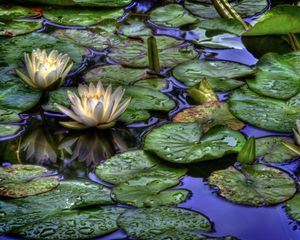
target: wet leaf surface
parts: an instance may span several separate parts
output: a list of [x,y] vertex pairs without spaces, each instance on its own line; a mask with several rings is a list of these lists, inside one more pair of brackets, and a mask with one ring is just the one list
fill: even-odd
[[221,196],[232,202],[239,204],[255,206],[265,206],[277,204],[287,200],[295,194],[296,190],[296,186],[294,181],[285,171],[259,164],[255,165],[243,166],[242,170],[239,170],[233,167],[230,167],[224,170],[214,172],[208,179],[208,183],[215,186],[219,189],[218,192]]
[[57,24],[63,25],[78,26],[89,26],[99,24],[103,21],[110,19],[115,20],[122,16],[124,13],[122,9],[106,9],[98,10],[100,9],[78,8],[48,8],[43,10],[43,16],[48,19],[48,20]]
[[295,158],[299,156],[293,152],[283,145],[282,142],[283,140],[287,141],[286,140],[285,138],[277,137],[264,137],[266,138],[262,138],[256,139],[256,156],[258,157],[262,157],[265,162],[272,162],[277,163],[286,162]]
[[288,214],[296,221],[300,222],[300,195],[298,192],[293,198],[286,202],[286,209]]
[[0,177],[1,181],[0,186],[0,195],[10,197],[16,198],[34,195],[42,193],[47,192],[58,186],[59,182],[57,176],[49,176],[48,177],[49,173],[47,169],[39,166],[29,165],[14,165],[7,167],[0,167]]
[[257,72],[256,77],[252,80],[248,80],[247,83],[252,90],[259,94],[274,98],[283,99],[288,99],[294,96],[300,92],[300,68],[299,64],[300,60],[300,52],[294,52],[281,55],[274,53],[269,53],[265,55],[261,58],[256,66]]
[[211,101],[213,102],[208,102],[198,106],[186,109],[176,114],[174,118],[173,117],[173,122],[198,122],[202,125],[205,132],[211,128],[217,125],[223,125],[233,130],[238,130],[244,127],[246,125],[232,115],[228,108],[228,104],[223,102],[217,102]]
[[12,37],[32,32],[42,28],[42,21],[36,21],[22,20],[24,21],[18,20],[20,21],[12,21],[8,23],[4,24],[3,25],[0,21],[0,36]]
[[250,124],[260,128],[272,131],[281,132],[291,132],[297,119],[300,118],[300,107],[299,103],[300,93],[287,101],[261,96],[246,88],[245,88],[234,91],[229,100],[229,104],[230,110],[236,117]]
[[227,91],[238,87],[245,84],[237,79],[248,76],[254,73],[254,70],[250,67],[237,63],[226,61],[219,61],[197,60],[192,60],[183,63],[177,66],[173,70],[173,74],[176,79],[183,82],[188,86],[193,86],[199,83],[203,78],[207,78],[212,88],[216,91]]
[[159,236],[165,234],[169,239],[168,232],[188,232],[207,231],[211,231],[211,224],[208,218],[199,213],[181,208],[177,208],[157,207],[155,208],[135,209],[131,209],[122,214],[118,220],[118,225],[128,233],[129,235],[138,239],[148,240],[152,240],[154,236]]
[[0,5],[0,22],[7,22],[15,20],[20,18],[31,17],[37,15],[37,13],[30,9],[25,7],[13,5]]
[[[0,124],[0,137],[4,137],[16,134],[21,128],[19,125],[14,125]],[[1,109],[0,111],[0,121],[1,119]]]
[[152,35],[152,30],[142,21],[138,19],[130,19],[125,22],[123,22],[121,26],[120,25],[118,29],[126,36],[129,36],[134,37],[134,36],[138,37],[143,36],[148,36]]
[[227,154],[239,152],[239,151],[245,142],[244,136],[238,132],[230,130],[220,126],[210,129],[207,133],[203,135],[200,123],[173,123],[169,124],[166,124],[154,129],[145,136],[144,149],[153,152],[162,158],[168,161],[178,163],[191,163],[217,159],[222,157]]

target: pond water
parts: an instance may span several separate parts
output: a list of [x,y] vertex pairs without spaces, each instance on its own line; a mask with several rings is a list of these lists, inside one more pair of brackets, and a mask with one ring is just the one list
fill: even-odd
[[[168,81],[168,87],[161,91],[166,94],[176,102],[176,108],[167,113],[154,111],[151,118],[144,122],[133,123],[128,125],[120,124],[115,128],[108,130],[69,131],[59,125],[57,119],[63,119],[62,115],[44,111],[38,106],[22,115],[23,119],[22,123],[15,123],[22,128],[16,135],[0,138],[0,159],[2,166],[8,166],[12,164],[32,164],[41,165],[53,170],[60,175],[62,179],[89,179],[112,188],[112,185],[97,178],[94,172],[96,166],[104,160],[115,154],[142,148],[144,135],[152,129],[163,124],[170,122],[175,115],[183,109],[193,106],[185,91],[187,87],[182,83],[176,80],[171,74],[171,68],[162,69],[161,75]],[[239,239],[246,240],[293,240],[300,239],[300,224],[293,220],[286,212],[285,203],[264,207],[255,207],[239,205],[220,197],[207,182],[208,176],[214,171],[226,168],[234,164],[236,157],[231,154],[219,160],[204,162],[187,166],[188,170],[186,175],[182,178],[181,183],[174,188],[186,189],[190,191],[189,198],[176,206],[193,210],[203,214],[209,218],[213,224],[213,231],[205,234],[206,236],[215,237],[233,236]],[[245,48],[241,49],[224,49],[198,48],[199,59],[218,60],[228,60],[251,66],[255,65],[259,60]],[[84,60],[79,69],[72,73],[68,79],[68,84],[72,85],[74,80],[83,81],[82,76],[85,71],[95,65],[99,66],[115,62],[107,57],[107,50],[97,51],[90,49],[90,53]],[[125,8],[126,13],[144,14],[156,7],[166,5],[161,1],[143,0],[145,1],[135,1]],[[247,125],[239,131],[248,137],[253,136],[257,138],[268,136],[284,136],[292,139],[293,135],[289,133],[282,133],[272,132],[257,128],[250,125]],[[281,163],[269,163],[268,165],[281,169],[289,173],[299,185],[300,160],[296,158],[292,161]],[[147,25],[153,29],[156,35],[164,35],[182,38],[183,32],[178,28],[171,28],[159,26],[147,21]],[[37,32],[48,32],[58,29],[79,29],[83,27],[70,27],[56,24],[44,18],[43,28]],[[68,154],[60,144],[64,138],[72,142],[81,141],[81,145],[77,144],[76,154]],[[129,239],[124,231],[120,230],[96,239],[103,240]],[[227,101],[230,92],[221,92],[217,94],[221,101]],[[274,7],[270,1],[269,6],[262,12],[252,17],[245,19],[249,22],[254,20],[267,9]],[[0,236],[0,239],[23,239],[9,234]],[[30,145],[24,148],[20,147],[25,143]],[[122,17],[119,22],[125,21],[127,17]],[[240,36],[234,39],[240,42]],[[177,2],[183,5],[183,0]],[[192,35],[187,39],[192,41]]]

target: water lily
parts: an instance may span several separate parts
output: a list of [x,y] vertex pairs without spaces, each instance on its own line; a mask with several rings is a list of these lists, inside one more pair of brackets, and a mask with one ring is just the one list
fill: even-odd
[[102,129],[108,128],[114,126],[118,117],[125,111],[130,101],[129,97],[125,101],[121,102],[123,96],[125,91],[119,86],[113,93],[111,85],[105,90],[100,80],[96,86],[92,82],[89,86],[85,85],[79,85],[78,89],[79,97],[74,92],[68,91],[68,96],[71,103],[71,110],[63,106],[56,104],[57,108],[63,113],[71,118],[76,121],[68,122],[61,122],[62,125],[68,128],[75,129],[83,129],[87,128],[96,127]]
[[46,50],[37,49],[33,50],[31,54],[24,53],[24,59],[28,74],[28,76],[18,70],[16,70],[17,75],[27,84],[34,88],[45,90],[54,88],[60,86],[64,81],[67,75],[70,71],[72,67],[73,63],[70,62],[70,57],[66,54],[59,53],[57,50],[52,50],[48,56]]

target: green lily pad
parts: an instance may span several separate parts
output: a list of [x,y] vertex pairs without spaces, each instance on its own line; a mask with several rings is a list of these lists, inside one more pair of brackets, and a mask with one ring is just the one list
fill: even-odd
[[282,142],[284,139],[286,142],[286,139],[279,137],[264,137],[266,138],[262,138],[256,139],[256,157],[263,157],[264,162],[272,162],[277,163],[286,162],[294,158],[298,157],[298,155],[283,145]]
[[300,222],[300,195],[298,192],[293,198],[286,202],[286,209],[288,214],[295,220],[299,222]]
[[[4,124],[0,124],[0,137],[4,137],[16,134],[21,128],[19,125]],[[0,115],[1,113],[1,108],[0,110]],[[0,121],[1,119],[1,114],[0,116]]]
[[29,165],[14,165],[7,167],[0,167],[0,177],[1,181],[0,186],[0,195],[3,196],[11,197],[15,198],[27,196],[34,195],[49,191],[54,188],[58,186],[59,182],[57,176],[47,176],[49,173],[47,169],[39,166]]
[[[143,68],[148,67],[147,46],[147,42],[145,36],[141,39],[127,39],[117,46],[113,47],[108,55],[115,62],[124,66],[130,67],[134,67]],[[177,64],[197,57],[198,53],[194,49],[191,44],[185,43],[183,46],[183,42],[170,37],[162,36],[156,37],[158,50],[160,59],[160,66],[163,68],[168,67],[172,67]]]
[[217,125],[223,125],[230,129],[234,130],[238,130],[244,127],[246,125],[232,115],[228,108],[228,104],[223,102],[216,102],[212,101],[192,108],[185,109],[181,112],[177,113],[173,119],[173,122],[199,122],[203,127],[204,132],[208,131],[211,128]]
[[300,6],[295,6],[284,5],[280,6],[277,6],[271,9],[262,15],[254,22],[254,26],[244,33],[244,36],[253,36],[266,35],[283,34],[287,34],[291,32],[294,33],[300,33],[300,17],[299,13],[300,9]]
[[207,78],[212,88],[216,91],[227,91],[238,87],[244,84],[242,81],[238,81],[237,79],[248,76],[254,73],[253,68],[238,63],[226,61],[219,61],[197,60],[192,60],[183,63],[177,66],[173,70],[173,74],[176,79],[183,82],[188,86],[193,86],[199,83],[203,78]]
[[21,119],[19,115],[18,115],[16,111],[11,110],[3,109],[0,108],[0,122],[17,122],[21,121]]
[[103,0],[17,0],[20,2],[25,3],[23,2],[33,3],[37,3],[53,5],[66,6],[79,6],[98,7],[122,7],[127,5],[132,1],[130,0],[109,0],[111,1]]
[[144,149],[153,152],[162,158],[168,161],[178,163],[191,163],[217,159],[222,157],[227,154],[239,152],[245,143],[245,137],[239,132],[230,130],[220,126],[210,129],[206,134],[202,134],[201,126],[197,123],[172,123],[170,124],[166,124],[154,129],[145,136]]
[[120,116],[119,120],[124,123],[129,124],[137,122],[147,121],[151,116],[149,112],[144,110],[139,110],[128,108],[127,108],[125,112]]
[[39,33],[30,33],[32,34],[23,35],[8,39],[0,39],[0,66],[21,67],[23,60],[23,52],[30,52],[34,49],[40,48],[41,49],[45,49],[49,51],[55,49],[63,53],[67,53],[70,57],[73,62],[75,62],[73,69],[77,67],[81,64],[82,60],[82,56],[87,54],[88,52],[85,48],[75,45],[67,41],[56,38],[47,34]]
[[[174,205],[178,204],[186,199],[189,193],[187,190],[178,189],[162,191],[173,186],[177,184],[173,179],[169,179],[166,177],[160,176],[154,177],[148,177],[147,173],[143,173],[147,177],[141,177],[136,179],[132,179],[120,184],[112,189],[112,196],[119,202],[129,204],[138,207],[148,207],[157,206]],[[149,173],[150,176],[153,174],[150,169]]]
[[120,17],[125,13],[122,9],[105,9],[98,10],[100,9],[77,8],[49,8],[43,10],[43,16],[52,22],[62,25],[81,26],[89,26],[98,24],[105,20],[111,19],[115,20]]
[[271,167],[259,164],[251,165],[243,166],[243,170],[239,170],[233,167],[230,167],[224,170],[214,172],[208,179],[209,184],[214,185],[219,188],[219,194],[228,200],[239,204],[255,206],[266,206],[280,203],[286,201],[294,195],[296,191],[296,185],[293,179],[284,171]]
[[257,70],[256,77],[252,80],[248,80],[247,83],[252,90],[258,93],[269,97],[281,99],[287,99],[292,97],[300,92],[300,67],[298,63],[300,62],[300,52],[294,52],[281,55],[274,53],[269,53],[265,55],[261,58],[256,66]]
[[2,24],[0,21],[0,36],[14,37],[15,36],[24,34],[32,32],[41,28],[42,28],[42,22],[41,20],[37,21],[23,20],[20,20],[16,21],[12,21],[8,23]]
[[144,177],[163,179],[168,179],[169,182],[171,179],[174,186],[178,183],[178,179],[186,173],[186,169],[182,168],[177,168],[169,166],[166,166],[159,162],[151,155],[141,150],[135,151],[130,151],[114,156],[98,166],[96,170],[96,175],[105,181],[115,184],[119,184],[130,181],[128,180]]
[[129,36],[134,37],[134,36],[138,37],[143,36],[151,36],[152,34],[152,30],[142,21],[138,19],[130,19],[125,22],[122,22],[122,25],[119,26],[119,31],[123,33],[125,36]]
[[185,25],[189,24],[194,23],[199,20],[198,19],[198,18],[189,13],[189,12],[180,5],[178,4],[168,4],[168,5],[161,7],[159,7],[152,11],[150,15],[150,20],[154,23],[159,25],[163,25],[168,27],[172,27],[176,28]]
[[118,220],[118,224],[129,236],[134,237],[138,239],[149,240],[158,239],[152,237],[154,236],[164,234],[178,232],[188,232],[207,231],[211,231],[211,224],[208,218],[199,213],[185,209],[181,208],[159,207],[154,208],[134,209],[128,210],[120,216]]
[[[242,0],[238,1],[236,0],[229,3],[231,4],[231,5],[237,12],[241,17],[245,17],[252,16],[262,11],[268,6],[268,2],[265,0],[259,0],[255,2],[255,4],[250,0]],[[196,2],[193,0],[189,0],[185,1],[185,7],[193,14],[202,18],[219,18],[220,16],[217,11],[211,3],[204,3]]]
[[38,223],[42,220],[58,213],[63,215],[65,210],[67,210],[101,204],[111,204],[112,202],[110,195],[110,190],[101,185],[86,181],[69,180],[67,181],[62,181],[58,187],[49,192],[43,194],[7,201],[0,201],[1,211],[6,214],[0,218],[1,227],[0,228],[0,232],[3,233],[14,230],[20,227],[25,226],[31,223]]
[[300,94],[299,94],[287,101],[261,96],[246,88],[242,88],[244,89],[235,90],[233,94],[230,96],[229,103],[229,107],[231,112],[238,118],[250,124],[260,128],[272,131],[283,132],[292,132],[296,120],[300,118],[300,107],[299,102]]
[[0,21],[7,22],[20,18],[30,17],[33,16],[37,15],[37,13],[30,9],[25,7],[20,6],[6,5],[0,5]]
[[116,207],[107,206],[105,207],[99,207],[90,209],[78,210],[68,210],[61,213],[57,213],[47,217],[42,220],[38,222],[26,225],[26,226],[16,230],[15,233],[22,236],[26,238],[35,239],[49,239],[53,240],[60,239],[69,239],[67,240],[76,239],[89,239],[107,234],[116,231],[118,228],[116,221],[120,215],[125,209]]
[[103,34],[97,32],[93,32],[89,30],[66,29],[60,29],[53,32],[52,35],[62,40],[65,39],[70,42],[70,41],[81,46],[92,48],[96,50],[103,50],[116,44],[120,42],[119,37],[116,36],[111,33],[107,33]]

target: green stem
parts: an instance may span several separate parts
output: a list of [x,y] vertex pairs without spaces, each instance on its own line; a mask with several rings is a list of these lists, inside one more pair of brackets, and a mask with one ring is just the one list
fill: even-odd
[[149,68],[155,72],[158,73],[160,73],[160,63],[159,56],[156,39],[156,38],[152,36],[147,39],[148,49],[148,58]]
[[255,139],[254,137],[250,137],[246,142],[245,144],[239,153],[237,157],[237,160],[242,164],[253,164],[256,158],[256,144]]
[[289,41],[291,46],[294,51],[299,51],[300,49],[300,44],[297,39],[294,33],[288,33]]

